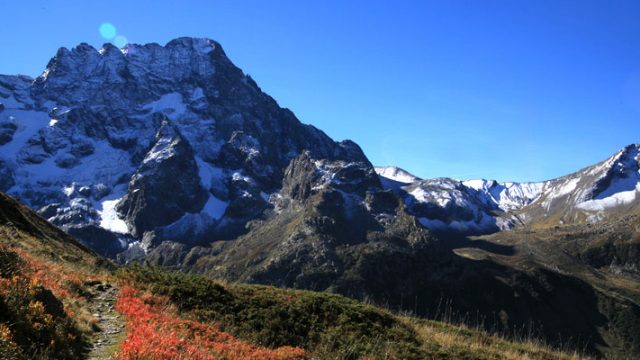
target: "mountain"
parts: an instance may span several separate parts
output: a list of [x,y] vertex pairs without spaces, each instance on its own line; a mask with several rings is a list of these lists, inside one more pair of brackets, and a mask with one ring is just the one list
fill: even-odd
[[612,216],[627,213],[638,206],[637,197],[640,191],[640,144],[628,145],[606,160],[561,178],[541,182],[521,183],[508,182],[503,184],[493,180],[474,180],[460,181],[448,178],[423,180],[404,177],[406,181],[399,185],[395,173],[389,170],[377,171],[386,187],[402,196],[412,214],[416,216],[424,226],[434,231],[451,231],[474,234],[491,233],[520,226],[554,226],[573,223],[594,223]]
[[280,108],[274,100],[262,92],[251,78],[231,63],[218,43],[207,39],[180,38],[165,44],[129,45],[121,50],[107,43],[99,51],[84,43],[72,49],[61,48],[40,77],[0,76],[0,99],[3,109],[0,115],[0,190],[19,198],[50,221],[104,254],[112,256],[125,250],[134,243],[146,250],[168,238],[192,243],[211,238],[232,238],[243,232],[246,223],[271,206],[269,197],[280,188],[284,170],[291,160],[306,150],[317,159],[368,162],[359,147],[351,141],[337,143],[312,126],[301,124],[289,110]]
[[395,167],[374,168],[358,145],[348,140],[337,142],[313,126],[302,124],[291,111],[281,107],[229,60],[219,43],[206,39],[180,38],[165,44],[128,45],[121,50],[107,44],[98,50],[84,43],[70,50],[61,48],[39,78],[0,75],[0,189],[19,199],[44,218],[100,254],[122,263],[142,262],[228,281],[332,292],[428,318],[437,318],[444,306],[448,315],[476,326],[518,336],[519,329],[527,329],[551,344],[579,349],[598,356],[640,355],[640,286],[638,247],[638,145],[628,146],[604,162],[558,179],[535,183],[503,183],[487,180],[421,179]]

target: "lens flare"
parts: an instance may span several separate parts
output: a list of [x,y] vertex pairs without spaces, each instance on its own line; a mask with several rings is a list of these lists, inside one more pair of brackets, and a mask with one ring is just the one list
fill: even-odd
[[121,48],[125,46],[128,42],[127,38],[121,35],[117,35],[113,41],[113,42],[116,47]]
[[103,38],[109,40],[113,39],[116,35],[116,29],[114,25],[110,23],[104,23],[100,25],[99,30],[100,33]]

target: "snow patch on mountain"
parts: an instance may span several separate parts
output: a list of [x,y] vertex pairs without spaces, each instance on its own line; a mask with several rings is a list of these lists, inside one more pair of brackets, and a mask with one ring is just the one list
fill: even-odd
[[13,161],[17,161],[16,157],[18,153],[26,144],[28,140],[36,135],[40,129],[47,125],[50,119],[46,112],[6,108],[0,115],[0,122],[7,124],[12,124],[17,127],[11,141],[5,144],[0,146],[0,157]]
[[387,179],[406,184],[412,183],[421,179],[413,175],[405,170],[398,167],[392,166],[383,166],[379,167],[375,167],[375,170],[378,175]]
[[120,219],[115,207],[122,198],[115,198],[117,199],[101,201],[102,209],[97,210],[100,217],[100,227],[115,233],[126,234],[129,232],[128,228],[124,220]]
[[403,186],[400,190],[406,194],[404,199],[410,213],[416,216],[422,225],[434,231],[443,231],[447,230],[464,233],[484,233],[496,231],[509,223],[505,221],[498,221],[496,216],[500,211],[494,202],[482,191],[465,185],[460,181],[448,178],[439,178],[418,181],[413,184]]
[[106,186],[102,185],[104,193],[110,192],[104,196],[101,194],[95,195],[94,206],[98,214],[98,225],[104,229],[119,234],[129,234],[129,230],[125,221],[121,218],[116,209],[117,204],[120,202],[127,192],[127,184],[120,184],[111,189],[107,188]]
[[206,214],[217,220],[218,219],[222,218],[229,204],[228,202],[223,201],[219,199],[213,195],[210,195],[202,211],[202,213]]
[[172,93],[164,94],[157,100],[147,104],[143,108],[146,110],[152,112],[160,112],[164,114],[171,120],[175,120],[185,113],[186,109],[186,106],[180,93],[174,92]]
[[554,186],[548,186],[545,190],[546,199],[543,201],[543,205],[548,209],[552,201],[563,196],[570,194],[575,191],[580,180],[579,176],[567,180],[562,183],[558,186],[554,184]]
[[637,172],[626,178],[614,178],[609,187],[597,195],[595,199],[604,199],[615,195],[619,193],[627,192],[632,191],[637,188],[640,181],[640,173]]
[[634,202],[638,196],[640,192],[640,183],[637,183],[635,189],[627,191],[618,192],[606,197],[597,199],[589,200],[578,204],[577,207],[583,210],[592,211],[603,211],[621,206],[630,204]]
[[163,137],[158,140],[154,146],[147,154],[143,160],[143,164],[153,162],[160,163],[165,160],[175,155],[175,146],[173,146],[176,139],[169,137]]
[[586,201],[581,202],[576,206],[580,209],[592,212],[603,212],[609,209],[631,204],[636,201],[640,192],[640,149],[637,145],[636,147],[628,148],[620,152],[604,163],[609,166],[599,170],[603,173],[599,180],[606,176],[610,176],[607,187],[598,192],[594,198]]
[[216,227],[217,221],[208,215],[201,213],[198,214],[186,213],[179,219],[173,223],[163,227],[162,230],[164,237],[168,239],[185,238],[195,241],[201,236],[211,229]]
[[427,202],[429,197],[430,197],[430,194],[420,187],[419,186],[409,192],[409,196],[410,194],[416,201],[421,202]]
[[471,180],[463,181],[462,184],[468,187],[479,191],[486,195],[488,200],[499,208],[504,211],[509,211],[518,209],[530,203],[540,196],[544,187],[545,183],[541,182],[520,183],[512,182],[499,183],[494,180],[488,180],[481,179],[477,180]]
[[202,53],[207,54],[211,52],[215,49],[215,45],[216,46],[214,42],[208,39],[204,38],[200,38],[198,39],[194,39],[194,47],[199,51]]
[[197,156],[195,158],[197,162],[201,184],[205,190],[210,190],[214,184],[220,181],[224,178],[224,169],[215,166],[203,160]]

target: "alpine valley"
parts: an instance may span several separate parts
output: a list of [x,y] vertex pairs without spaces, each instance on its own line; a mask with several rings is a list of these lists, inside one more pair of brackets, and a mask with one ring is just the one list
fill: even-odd
[[[59,50],[39,77],[0,75],[0,189],[90,249],[118,264],[146,263],[232,283],[258,284],[334,293],[423,318],[457,321],[515,338],[531,333],[552,345],[594,357],[640,358],[640,144],[628,145],[600,163],[547,182],[503,183],[491,180],[421,179],[398,167],[374,167],[358,145],[348,140],[337,142],[318,129],[300,122],[293,113],[262,92],[255,81],[232,63],[218,43],[209,39],[179,38],[165,44],[127,45],[121,49],[107,43],[100,50],[85,44]],[[18,205],[9,200],[3,200],[0,213]],[[77,243],[84,257],[92,251]]]

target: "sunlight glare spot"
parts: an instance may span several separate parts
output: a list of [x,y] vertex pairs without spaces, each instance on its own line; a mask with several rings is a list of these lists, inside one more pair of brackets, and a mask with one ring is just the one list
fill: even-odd
[[99,30],[100,33],[103,38],[109,40],[115,37],[116,33],[116,29],[114,25],[110,23],[104,23],[100,25]]
[[113,41],[116,47],[121,48],[125,46],[128,42],[125,36],[119,35],[118,37],[117,35]]

